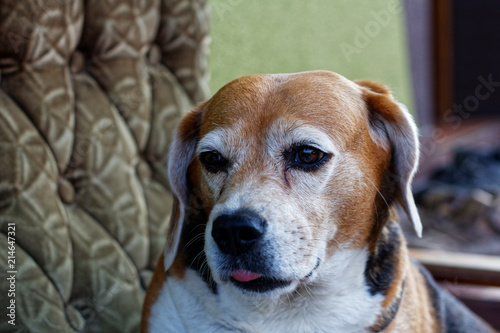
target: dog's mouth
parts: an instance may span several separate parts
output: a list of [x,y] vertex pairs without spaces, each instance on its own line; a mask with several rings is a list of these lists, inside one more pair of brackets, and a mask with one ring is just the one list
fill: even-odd
[[[264,293],[278,289],[286,288],[292,284],[293,280],[267,276],[263,274],[239,268],[233,271],[227,278],[231,283],[242,290],[260,293]],[[320,265],[321,260],[318,257],[316,264],[312,270],[302,279],[299,281],[304,281],[311,277],[316,270]]]
[[267,277],[260,274],[240,269],[240,270],[235,271],[231,274],[230,281],[236,286],[244,290],[255,292],[262,293],[289,286],[292,282],[288,280],[283,280],[271,277]]

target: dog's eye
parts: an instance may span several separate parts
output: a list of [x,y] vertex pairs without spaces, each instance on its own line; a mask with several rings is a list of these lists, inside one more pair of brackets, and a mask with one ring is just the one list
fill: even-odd
[[307,165],[311,165],[316,163],[318,162],[323,158],[324,154],[323,152],[313,148],[307,147],[301,147],[296,154],[295,158],[297,163],[298,162]]
[[228,161],[217,152],[213,151],[205,151],[207,152],[202,152],[199,157],[201,162],[206,169],[210,172],[218,172],[223,170],[227,167],[228,163]]
[[324,152],[316,148],[306,145],[300,145],[293,147],[284,154],[288,162],[288,166],[292,168],[296,168],[300,169],[304,171],[313,171],[317,169],[323,165],[329,158],[330,154]]

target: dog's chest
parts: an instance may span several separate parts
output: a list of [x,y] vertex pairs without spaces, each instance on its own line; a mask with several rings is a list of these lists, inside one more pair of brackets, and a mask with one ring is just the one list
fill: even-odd
[[192,271],[188,271],[184,280],[169,278],[162,288],[157,301],[152,309],[150,321],[151,332],[186,333],[196,332],[219,333],[239,332],[246,333],[266,333],[295,332],[299,333],[366,332],[365,328],[371,326],[376,320],[380,312],[382,296],[372,296],[363,288],[347,291],[334,298],[321,296],[312,298],[305,291],[295,295],[290,295],[288,299],[274,302],[256,302],[252,304],[246,304],[229,293],[220,292],[216,294],[211,293],[204,282]]

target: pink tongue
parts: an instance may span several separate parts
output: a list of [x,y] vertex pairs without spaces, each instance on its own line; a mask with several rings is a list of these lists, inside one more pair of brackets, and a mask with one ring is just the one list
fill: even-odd
[[235,271],[231,274],[232,278],[240,282],[246,282],[251,281],[257,279],[263,275],[256,273],[255,273],[241,269]]

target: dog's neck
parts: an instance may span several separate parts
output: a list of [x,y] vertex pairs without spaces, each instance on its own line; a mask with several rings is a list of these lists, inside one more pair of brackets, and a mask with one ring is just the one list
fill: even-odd
[[404,292],[406,276],[409,265],[409,259],[405,240],[401,230],[397,222],[391,221],[385,225],[376,241],[372,244],[365,271],[365,275],[366,281],[369,287],[369,292],[373,295],[379,294],[384,296],[384,300],[382,304],[382,311],[375,325],[370,328],[374,332],[380,332],[388,326],[396,315]]

